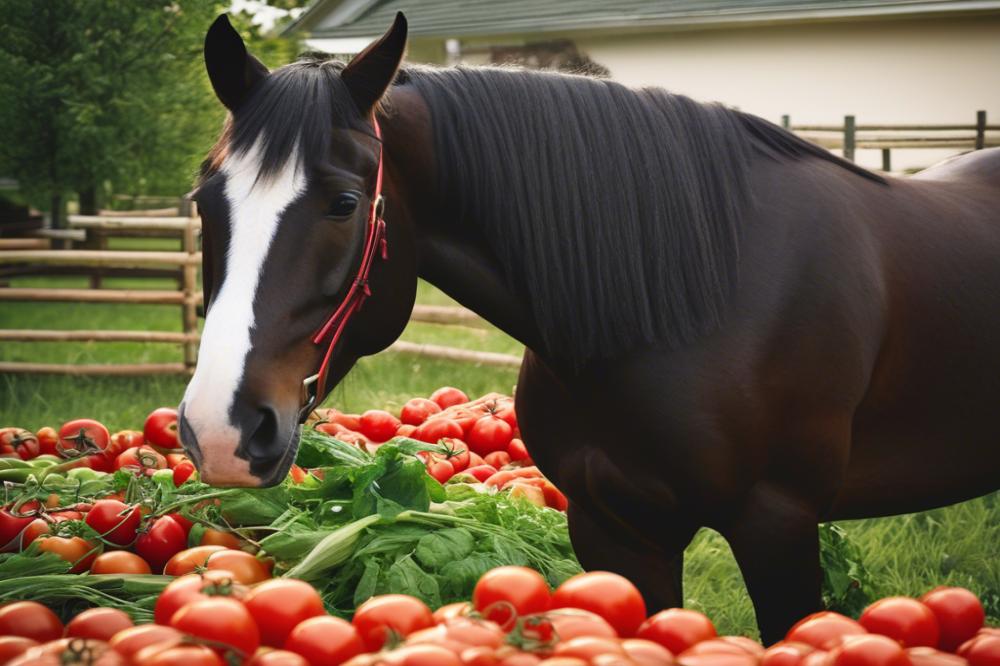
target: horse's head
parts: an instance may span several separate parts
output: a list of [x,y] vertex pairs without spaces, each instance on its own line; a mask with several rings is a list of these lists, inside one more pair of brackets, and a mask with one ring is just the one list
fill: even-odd
[[[316,335],[340,303],[347,300],[359,271],[373,207],[381,146],[373,124],[375,108],[396,75],[406,44],[406,21],[400,14],[391,29],[346,66],[330,60],[306,59],[271,72],[246,51],[244,43],[223,15],[211,26],[205,41],[205,61],[213,89],[231,113],[221,138],[209,156],[195,196],[203,222],[203,279],[206,313],[198,364],[181,405],[181,440],[208,484],[231,486],[268,486],[284,478],[298,448],[298,426],[313,402],[303,381],[318,371],[331,344]],[[351,321],[330,353],[327,380],[314,401],[319,402],[360,357],[384,349],[401,333],[411,310],[417,282],[411,240],[399,216],[389,212],[388,238],[394,261],[375,265],[370,275],[372,297]]]

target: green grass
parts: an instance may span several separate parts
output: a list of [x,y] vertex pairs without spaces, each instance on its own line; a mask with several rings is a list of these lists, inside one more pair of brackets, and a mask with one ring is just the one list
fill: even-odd
[[[994,622],[1000,621],[1000,496],[994,495],[931,512],[886,519],[855,521],[842,524],[856,544],[873,582],[872,597],[894,594],[917,595],[938,584],[966,585],[981,595]],[[53,376],[0,375],[0,423],[35,428],[82,416],[97,417],[113,429],[140,427],[146,414],[155,406],[177,404],[186,383],[185,377],[105,378],[73,378]],[[441,385],[455,385],[474,396],[490,391],[510,392],[517,379],[516,371],[392,354],[363,359],[325,403],[351,412],[376,407],[397,408],[410,397],[426,395]],[[752,609],[736,565],[724,540],[716,533],[704,529],[687,551],[685,581],[687,605],[707,611],[723,632],[756,635]],[[180,330],[180,312],[177,306],[146,306],[89,304],[1,303],[0,328],[132,328],[146,330]],[[114,343],[5,343],[0,350],[0,360],[88,363],[180,361],[180,349],[173,345]],[[408,340],[518,354],[521,346],[495,329],[477,330],[412,323],[402,337]],[[87,286],[82,278],[25,278],[14,281],[17,286]],[[133,280],[107,280],[107,287],[172,288],[171,281]],[[451,304],[445,295],[423,282],[418,290],[418,303]],[[172,249],[167,241],[139,241],[114,247]]]

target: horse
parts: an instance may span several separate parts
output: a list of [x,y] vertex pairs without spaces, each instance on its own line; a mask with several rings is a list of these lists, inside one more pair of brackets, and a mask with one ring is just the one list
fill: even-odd
[[193,195],[203,218],[203,275],[206,318],[197,367],[181,403],[180,437],[205,482],[220,486],[270,486],[283,479],[296,453],[299,423],[360,358],[388,347],[407,325],[419,275],[526,345],[514,399],[523,438],[539,468],[567,494],[570,537],[583,568],[615,571],[635,582],[651,610],[682,605],[683,551],[700,527],[712,527],[726,538],[744,576],[764,642],[779,640],[794,621],[822,607],[818,522],[921,511],[990,493],[1000,481],[1000,343],[1000,150],[980,150],[905,179],[879,175],[847,162],[756,116],[652,88],[631,89],[606,79],[506,68],[402,66],[408,26],[400,13],[390,28],[348,63],[311,55],[271,72],[251,55],[224,15],[207,32],[204,57],[212,87],[229,114],[219,140],[209,153]]

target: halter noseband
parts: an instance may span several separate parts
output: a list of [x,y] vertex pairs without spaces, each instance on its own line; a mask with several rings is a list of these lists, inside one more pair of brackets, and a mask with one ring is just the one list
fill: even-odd
[[387,259],[387,244],[385,236],[385,223],[383,218],[384,200],[382,195],[383,163],[382,134],[377,120],[373,115],[372,120],[375,136],[380,142],[375,186],[365,229],[365,241],[359,268],[346,295],[337,308],[312,338],[314,344],[321,345],[329,338],[327,349],[317,373],[303,380],[299,421],[303,423],[315,406],[320,396],[324,395],[329,366],[333,352],[350,319],[360,308],[371,292],[368,280],[371,269],[377,258]]

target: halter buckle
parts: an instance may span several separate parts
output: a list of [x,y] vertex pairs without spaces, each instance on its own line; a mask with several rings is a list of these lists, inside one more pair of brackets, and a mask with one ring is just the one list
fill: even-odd
[[300,389],[300,401],[299,422],[304,422],[315,406],[317,397],[316,392],[316,387],[319,377],[319,372],[303,380]]
[[385,199],[383,195],[379,194],[374,203],[373,209],[374,213],[372,219],[372,223],[376,223],[382,219],[384,213],[385,205]]

